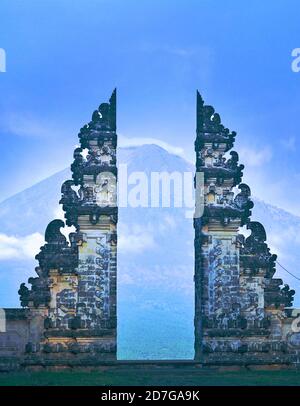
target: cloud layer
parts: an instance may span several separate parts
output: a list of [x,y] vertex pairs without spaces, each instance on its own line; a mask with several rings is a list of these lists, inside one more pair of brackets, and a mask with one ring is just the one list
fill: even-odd
[[38,252],[40,248],[44,243],[44,238],[40,233],[36,232],[36,233],[31,234],[24,237],[11,236],[1,233],[0,236],[0,260],[17,259],[33,259]]

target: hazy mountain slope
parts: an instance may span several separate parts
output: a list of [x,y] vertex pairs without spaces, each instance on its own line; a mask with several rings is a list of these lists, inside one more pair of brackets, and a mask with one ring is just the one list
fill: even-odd
[[70,177],[70,169],[65,169],[25,190],[18,193],[0,203],[0,232],[11,235],[15,234],[20,236],[24,236],[36,232],[44,232],[44,228],[49,221],[53,219],[61,194],[61,184]]

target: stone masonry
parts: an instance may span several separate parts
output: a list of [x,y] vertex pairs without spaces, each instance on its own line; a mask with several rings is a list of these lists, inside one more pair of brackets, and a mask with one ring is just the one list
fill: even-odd
[[[45,231],[45,243],[36,257],[39,264],[36,268],[37,277],[29,279],[30,288],[23,282],[19,291],[22,309],[5,309],[0,315],[1,327],[5,318],[6,332],[0,331],[0,371],[22,367],[47,366],[88,366],[116,363],[117,339],[116,299],[117,257],[117,224],[118,218],[116,149],[117,145],[116,122],[116,90],[107,103],[102,103],[92,116],[92,120],[79,131],[80,147],[74,150],[74,161],[71,166],[72,178],[64,182],[61,189],[61,202],[65,215],[65,221],[57,219],[50,222]],[[197,137],[195,143],[197,172],[204,175],[203,193],[200,198],[204,208],[202,216],[194,218],[195,243],[195,363],[206,365],[300,365],[300,310],[291,308],[295,292],[274,276],[276,268],[276,257],[267,246],[264,226],[251,219],[252,200],[249,186],[242,182],[242,173],[244,166],[239,164],[238,153],[232,150],[236,134],[222,125],[220,117],[211,106],[206,105],[197,92]],[[61,231],[66,225],[74,228],[67,239]]]
[[[250,198],[251,193],[248,185],[241,183],[243,166],[238,163],[238,153],[232,150],[236,134],[222,125],[220,117],[211,106],[204,105],[202,98],[197,92],[197,137],[195,142],[196,160],[196,170],[204,174],[204,211],[202,217],[194,219],[195,237],[195,359],[206,364],[289,364],[298,363],[300,346],[300,335],[298,326],[300,311],[291,308],[295,291],[284,285],[281,279],[274,278],[276,259],[276,255],[271,254],[266,242],[266,234],[263,225],[250,219],[253,203]],[[241,233],[241,226],[251,233],[247,238]]]
[[71,167],[73,179],[65,181],[62,186],[62,196],[60,202],[64,210],[67,226],[74,226],[76,231],[69,234],[69,243],[60,230],[66,225],[62,220],[53,220],[48,226],[45,233],[46,243],[36,257],[39,262],[36,272],[38,277],[29,279],[31,290],[23,282],[19,291],[22,306],[28,309],[29,336],[24,349],[27,355],[33,357],[42,357],[46,354],[53,359],[71,359],[75,355],[80,359],[91,359],[95,356],[99,359],[112,361],[116,359],[116,274],[117,236],[117,179],[116,156],[117,139],[116,130],[116,91],[114,91],[108,103],[104,103],[93,113],[92,121],[81,129],[79,134],[80,146],[74,150],[74,161]]

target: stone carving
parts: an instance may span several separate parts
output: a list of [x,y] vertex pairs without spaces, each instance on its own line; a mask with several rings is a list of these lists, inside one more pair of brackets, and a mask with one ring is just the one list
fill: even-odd
[[53,220],[48,226],[45,233],[46,244],[41,249],[40,253],[35,257],[38,261],[43,275],[48,277],[50,269],[56,269],[63,273],[70,273],[78,266],[78,248],[76,242],[76,237],[79,237],[79,233],[72,233],[70,246],[65,237],[59,230],[66,225],[62,220]]
[[204,102],[199,92],[197,92],[197,133],[200,134],[201,132],[201,137],[197,137],[195,144],[195,148],[197,153],[199,151],[206,141],[210,144],[212,149],[217,150],[220,148],[220,144],[224,144],[225,148],[224,152],[225,152],[231,149],[233,145],[236,136],[236,132],[231,132],[221,124],[221,119],[218,113],[216,113],[213,107],[204,105]]
[[[237,152],[231,150],[229,159],[225,155],[233,146],[236,134],[224,127],[219,116],[211,106],[206,106],[201,96],[197,92],[197,137],[195,142],[196,168],[204,173],[204,210],[202,218],[194,218],[195,238],[195,360],[207,365],[299,364],[300,339],[299,334],[299,311],[291,308],[295,292],[279,278],[274,278],[276,267],[276,255],[271,253],[266,241],[266,233],[262,224],[251,220],[251,211],[253,204],[249,186],[241,182],[244,166],[240,164]],[[66,224],[75,226],[76,231],[70,233],[68,240],[61,231],[65,224],[62,220],[52,220],[46,229],[45,238],[46,242],[36,257],[39,263],[36,272],[39,277],[29,278],[30,290],[23,282],[19,290],[21,305],[27,309],[6,309],[7,321],[15,324],[16,320],[27,324],[25,334],[18,334],[22,349],[17,351],[24,364],[38,363],[42,365],[71,364],[93,365],[96,361],[116,361],[116,290],[117,230],[118,212],[116,202],[117,169],[116,164],[116,90],[107,103],[102,103],[92,116],[92,120],[81,128],[79,135],[80,145],[74,152],[74,161],[71,166],[72,179],[64,182],[61,190],[62,196],[60,202],[65,213]],[[243,225],[251,232],[246,238],[239,231]],[[11,336],[4,333],[4,339],[10,342]],[[236,195],[235,186],[240,190]]]
[[[74,161],[71,166],[72,179],[64,182],[61,189],[62,196],[60,202],[65,213],[67,226],[75,226],[77,231],[69,234],[69,243],[60,230],[66,225],[62,220],[53,220],[47,227],[45,233],[45,244],[36,258],[40,264],[36,269],[38,277],[29,279],[31,290],[23,283],[19,290],[21,306],[28,307],[34,321],[34,314],[39,314],[43,321],[41,325],[43,329],[37,339],[26,346],[29,352],[40,351],[49,354],[68,351],[74,354],[85,353],[103,353],[109,359],[116,359],[116,227],[117,222],[116,187],[117,178],[116,159],[117,136],[116,131],[116,91],[114,91],[108,103],[102,103],[92,116],[92,121],[81,129],[79,135],[81,146],[74,150]],[[77,343],[69,341],[75,334]],[[86,159],[83,153],[85,149],[89,150]]]
[[[261,362],[272,363],[271,351],[275,351],[278,362],[292,362],[294,355],[288,353],[287,332],[287,324],[291,324],[293,319],[289,308],[292,304],[294,292],[279,279],[273,278],[276,270],[275,264],[277,256],[271,253],[266,241],[267,237],[263,225],[250,219],[253,205],[249,186],[241,182],[244,166],[238,164],[238,154],[234,151],[230,151],[230,158],[226,160],[225,155],[232,147],[237,133],[231,132],[222,125],[220,117],[211,106],[205,106],[202,97],[197,92],[197,137],[195,143],[197,171],[204,172],[204,210],[202,218],[194,220],[195,237],[195,358],[203,362],[243,364]],[[239,233],[239,228],[245,225],[252,233],[246,238]],[[240,192],[234,197],[234,186],[239,188]],[[296,337],[289,341],[296,342]],[[225,342],[221,337],[227,337]]]
[[31,304],[35,308],[41,305],[45,306],[49,303],[50,299],[50,293],[48,285],[46,279],[38,278],[32,278],[32,277],[27,280],[32,286],[31,291],[26,287],[25,283],[22,283],[18,292],[20,296],[21,306],[26,307]]
[[261,269],[265,269],[265,277],[272,277],[275,272],[275,263],[277,256],[274,254],[272,255],[266,243],[266,235],[264,227],[258,222],[254,222],[252,221],[247,224],[247,229],[251,230],[250,236],[246,238],[240,251],[241,259],[241,263],[244,269],[248,269],[252,271],[252,275],[254,275]]

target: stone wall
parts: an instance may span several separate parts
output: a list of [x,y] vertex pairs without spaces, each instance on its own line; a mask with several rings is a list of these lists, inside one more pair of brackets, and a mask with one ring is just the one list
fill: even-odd
[[29,340],[30,331],[29,326],[28,311],[24,309],[4,309],[6,322],[6,326],[5,331],[0,331],[0,357],[19,356],[24,354],[26,345]]

